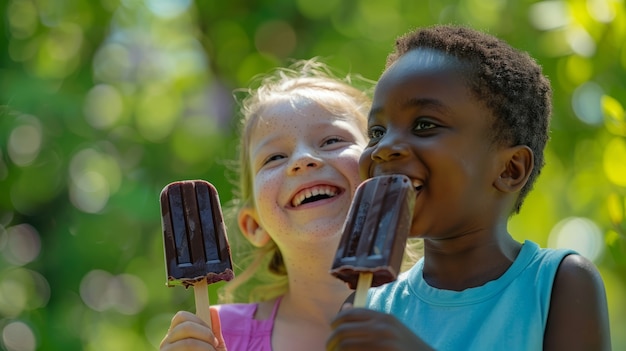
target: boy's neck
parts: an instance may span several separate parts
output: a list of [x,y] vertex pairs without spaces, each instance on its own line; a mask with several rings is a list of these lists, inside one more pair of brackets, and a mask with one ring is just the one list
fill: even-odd
[[511,265],[519,253],[522,245],[516,241],[507,233],[503,238],[480,242],[471,236],[466,236],[450,240],[433,240],[425,239],[424,244],[424,270],[423,275],[426,282],[431,286],[440,289],[459,291],[483,285],[502,276]]

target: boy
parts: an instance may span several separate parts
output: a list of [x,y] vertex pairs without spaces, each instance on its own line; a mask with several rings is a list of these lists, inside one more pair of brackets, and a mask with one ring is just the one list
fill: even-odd
[[507,231],[507,219],[518,211],[544,164],[543,151],[547,142],[551,109],[551,87],[535,61],[497,38],[464,27],[435,26],[410,33],[398,39],[395,51],[388,58],[387,67],[376,87],[368,122],[369,143],[360,159],[361,177],[371,177],[383,174],[400,173],[411,177],[417,193],[411,236],[424,239],[424,258],[395,282],[370,290],[367,309],[348,309],[341,311],[331,326],[334,330],[327,343],[328,350],[606,350],[610,347],[607,306],[603,283],[594,265],[571,250],[540,249],[534,242],[517,243]]

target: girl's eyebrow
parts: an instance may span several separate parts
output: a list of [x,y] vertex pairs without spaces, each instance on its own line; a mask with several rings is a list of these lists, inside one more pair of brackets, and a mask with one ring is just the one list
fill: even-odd
[[250,158],[253,162],[254,161],[258,158],[260,154],[262,154],[267,153],[263,151],[266,146],[269,145],[273,144],[275,141],[281,139],[276,137],[272,137],[270,138],[265,138],[261,140],[262,141],[256,144],[254,149],[250,150]]
[[[413,108],[430,108],[442,112],[442,113],[449,112],[449,108],[441,101],[437,99],[431,98],[410,98],[402,102],[401,105],[402,109]],[[370,111],[368,118],[372,118],[381,114],[385,109],[382,107],[374,107],[374,105]]]

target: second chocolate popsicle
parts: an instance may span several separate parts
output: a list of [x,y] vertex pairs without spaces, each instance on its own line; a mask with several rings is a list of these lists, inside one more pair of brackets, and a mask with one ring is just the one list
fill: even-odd
[[396,174],[370,178],[362,183],[357,189],[343,229],[343,233],[331,270],[331,274],[349,284],[352,289],[356,289],[355,306],[363,305],[367,289],[371,286],[378,286],[395,280],[399,272],[407,239],[410,231],[416,194],[410,179],[404,175]]

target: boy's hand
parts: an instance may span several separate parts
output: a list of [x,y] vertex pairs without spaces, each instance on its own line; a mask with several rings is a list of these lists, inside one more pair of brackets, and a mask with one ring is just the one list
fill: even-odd
[[326,345],[327,351],[334,351],[341,350],[345,351],[356,350],[360,351],[365,350],[408,350],[412,351],[421,350],[434,350],[427,345],[409,329],[392,315],[387,314],[363,308],[352,308],[348,303],[332,322],[331,327],[333,329]]
[[179,311],[173,318],[168,332],[160,344],[160,351],[226,351],[226,347],[221,332],[221,326],[218,311],[211,307],[211,322],[213,327],[213,331],[198,317],[194,314],[186,311]]

